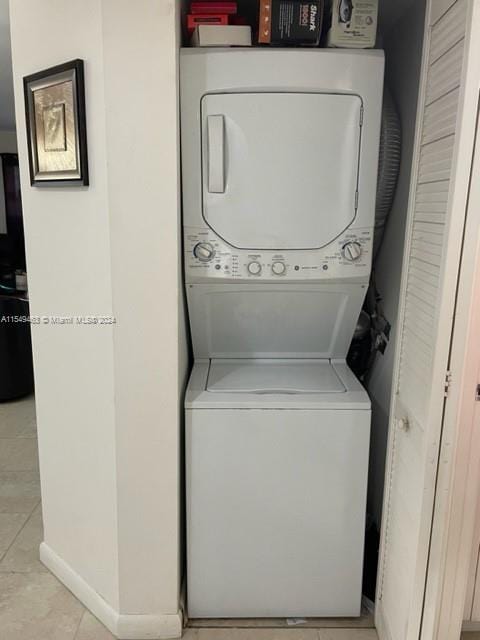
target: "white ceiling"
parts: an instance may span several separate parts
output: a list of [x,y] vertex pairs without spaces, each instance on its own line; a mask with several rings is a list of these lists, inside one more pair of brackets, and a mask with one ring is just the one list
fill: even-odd
[[10,40],[9,17],[8,0],[0,0],[0,130],[15,130],[14,101]]

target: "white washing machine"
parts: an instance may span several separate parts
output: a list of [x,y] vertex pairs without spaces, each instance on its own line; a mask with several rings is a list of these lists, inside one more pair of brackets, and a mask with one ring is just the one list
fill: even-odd
[[360,613],[363,550],[371,406],[367,394],[344,362],[368,285],[370,275],[383,77],[382,51],[250,49],[185,49],[181,56],[181,105],[185,279],[195,361],[186,395],[186,451],[188,615],[195,617],[354,616]]

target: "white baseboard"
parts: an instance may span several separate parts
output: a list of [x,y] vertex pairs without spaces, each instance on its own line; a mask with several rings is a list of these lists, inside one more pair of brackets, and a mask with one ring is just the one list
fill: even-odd
[[40,560],[109,630],[113,634],[120,640],[165,640],[173,638],[180,638],[182,634],[182,616],[179,610],[177,614],[151,615],[121,614],[113,608],[80,576],[43,541],[40,546]]

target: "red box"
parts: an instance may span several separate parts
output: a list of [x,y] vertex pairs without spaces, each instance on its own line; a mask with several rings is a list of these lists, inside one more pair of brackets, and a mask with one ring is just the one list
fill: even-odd
[[237,3],[232,1],[221,1],[223,0],[215,1],[213,0],[205,1],[196,0],[191,2],[190,11],[191,14],[200,15],[198,14],[235,15],[237,12]]
[[224,14],[187,14],[187,31],[190,36],[197,26],[201,24],[216,25],[229,25],[229,16]]

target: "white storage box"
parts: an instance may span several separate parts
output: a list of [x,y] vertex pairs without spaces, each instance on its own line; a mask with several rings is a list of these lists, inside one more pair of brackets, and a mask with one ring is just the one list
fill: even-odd
[[332,0],[332,11],[329,17],[330,23],[327,38],[327,45],[330,47],[353,48],[374,48],[376,39],[378,7],[378,0],[344,0]]

